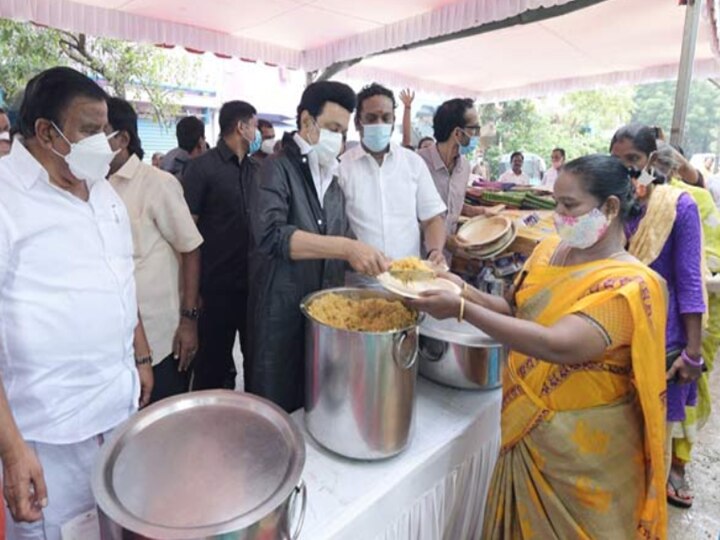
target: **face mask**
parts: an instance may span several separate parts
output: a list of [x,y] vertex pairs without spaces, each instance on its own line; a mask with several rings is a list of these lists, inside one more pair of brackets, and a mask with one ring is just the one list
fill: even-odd
[[115,136],[118,132],[108,135],[100,133],[85,138],[72,144],[54,122],[52,124],[57,131],[70,146],[70,152],[66,155],[61,154],[52,148],[54,153],[65,160],[71,172],[77,179],[85,181],[89,188],[97,182],[105,179],[110,169],[110,164],[117,152],[113,152],[107,140]]
[[261,146],[261,151],[266,154],[271,156],[274,152],[275,140],[273,139],[267,139],[262,141]]
[[643,168],[638,176],[637,181],[638,184],[646,187],[651,184],[655,181],[655,177],[647,168]]
[[323,168],[331,166],[336,160],[342,148],[342,134],[333,132],[324,128],[319,128],[319,139],[317,143],[312,146],[317,154],[319,163]]
[[392,124],[370,124],[366,125],[363,125],[363,130],[362,143],[372,152],[381,152],[387,148],[390,142],[393,127]]
[[256,128],[254,139],[250,141],[249,150],[248,150],[250,154],[253,154],[260,150],[262,143],[262,136],[260,130]]
[[[469,136],[469,141],[467,145],[460,145],[459,150],[461,155],[465,156],[471,154],[475,151],[479,144],[479,136]],[[463,130],[463,133],[467,134]]]
[[558,234],[565,243],[574,248],[582,249],[586,249],[597,243],[605,234],[609,226],[609,219],[600,209],[594,208],[593,210],[579,217],[565,216],[555,213],[554,217],[556,230]]

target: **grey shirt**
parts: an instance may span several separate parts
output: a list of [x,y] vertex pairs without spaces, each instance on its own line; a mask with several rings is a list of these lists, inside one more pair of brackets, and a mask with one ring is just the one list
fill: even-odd
[[446,227],[448,237],[455,234],[464,203],[466,190],[470,177],[470,165],[467,159],[461,155],[457,155],[452,173],[448,169],[438,151],[436,143],[431,146],[417,151],[427,165],[438,192],[448,208],[446,219]]
[[163,158],[160,165],[161,169],[174,175],[178,180],[182,180],[183,173],[187,164],[190,159],[190,154],[185,150],[178,147],[168,152]]

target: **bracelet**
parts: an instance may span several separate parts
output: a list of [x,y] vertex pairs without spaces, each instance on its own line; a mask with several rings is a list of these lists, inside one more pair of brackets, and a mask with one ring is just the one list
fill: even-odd
[[684,363],[689,366],[695,368],[701,368],[704,364],[704,360],[701,356],[699,360],[692,359],[687,353],[684,349],[681,354],[681,357]]
[[461,297],[461,300],[459,313],[458,318],[458,322],[463,322],[465,307],[465,298]]
[[148,354],[147,356],[136,358],[135,361],[136,366],[141,366],[151,364],[153,359],[152,354]]
[[468,286],[467,282],[463,282],[463,285],[461,295],[463,298],[467,297]]
[[199,310],[198,308],[193,308],[189,309],[181,309],[180,311],[180,315],[181,317],[186,318],[193,321],[197,321],[198,320],[200,315]]

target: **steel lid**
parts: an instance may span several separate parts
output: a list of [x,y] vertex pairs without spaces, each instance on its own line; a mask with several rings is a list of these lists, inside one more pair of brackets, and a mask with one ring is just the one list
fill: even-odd
[[471,347],[493,348],[502,346],[481,330],[466,321],[459,322],[454,318],[439,320],[432,317],[426,314],[419,327],[420,335],[450,343]]
[[248,394],[223,390],[212,390],[181,395],[161,401],[140,412],[119,428],[102,448],[93,473],[92,488],[99,507],[111,519],[125,528],[151,538],[178,539],[202,537],[230,532],[250,526],[281,505],[299,482],[305,460],[305,444],[302,435],[287,413],[267,400]]

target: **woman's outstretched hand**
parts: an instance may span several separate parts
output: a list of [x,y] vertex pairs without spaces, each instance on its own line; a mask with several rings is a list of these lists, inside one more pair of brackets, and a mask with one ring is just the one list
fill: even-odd
[[457,294],[451,292],[437,290],[439,291],[429,291],[422,293],[421,298],[406,300],[406,304],[410,307],[419,311],[425,312],[437,319],[445,319],[453,317],[457,317],[460,315],[461,297]]

